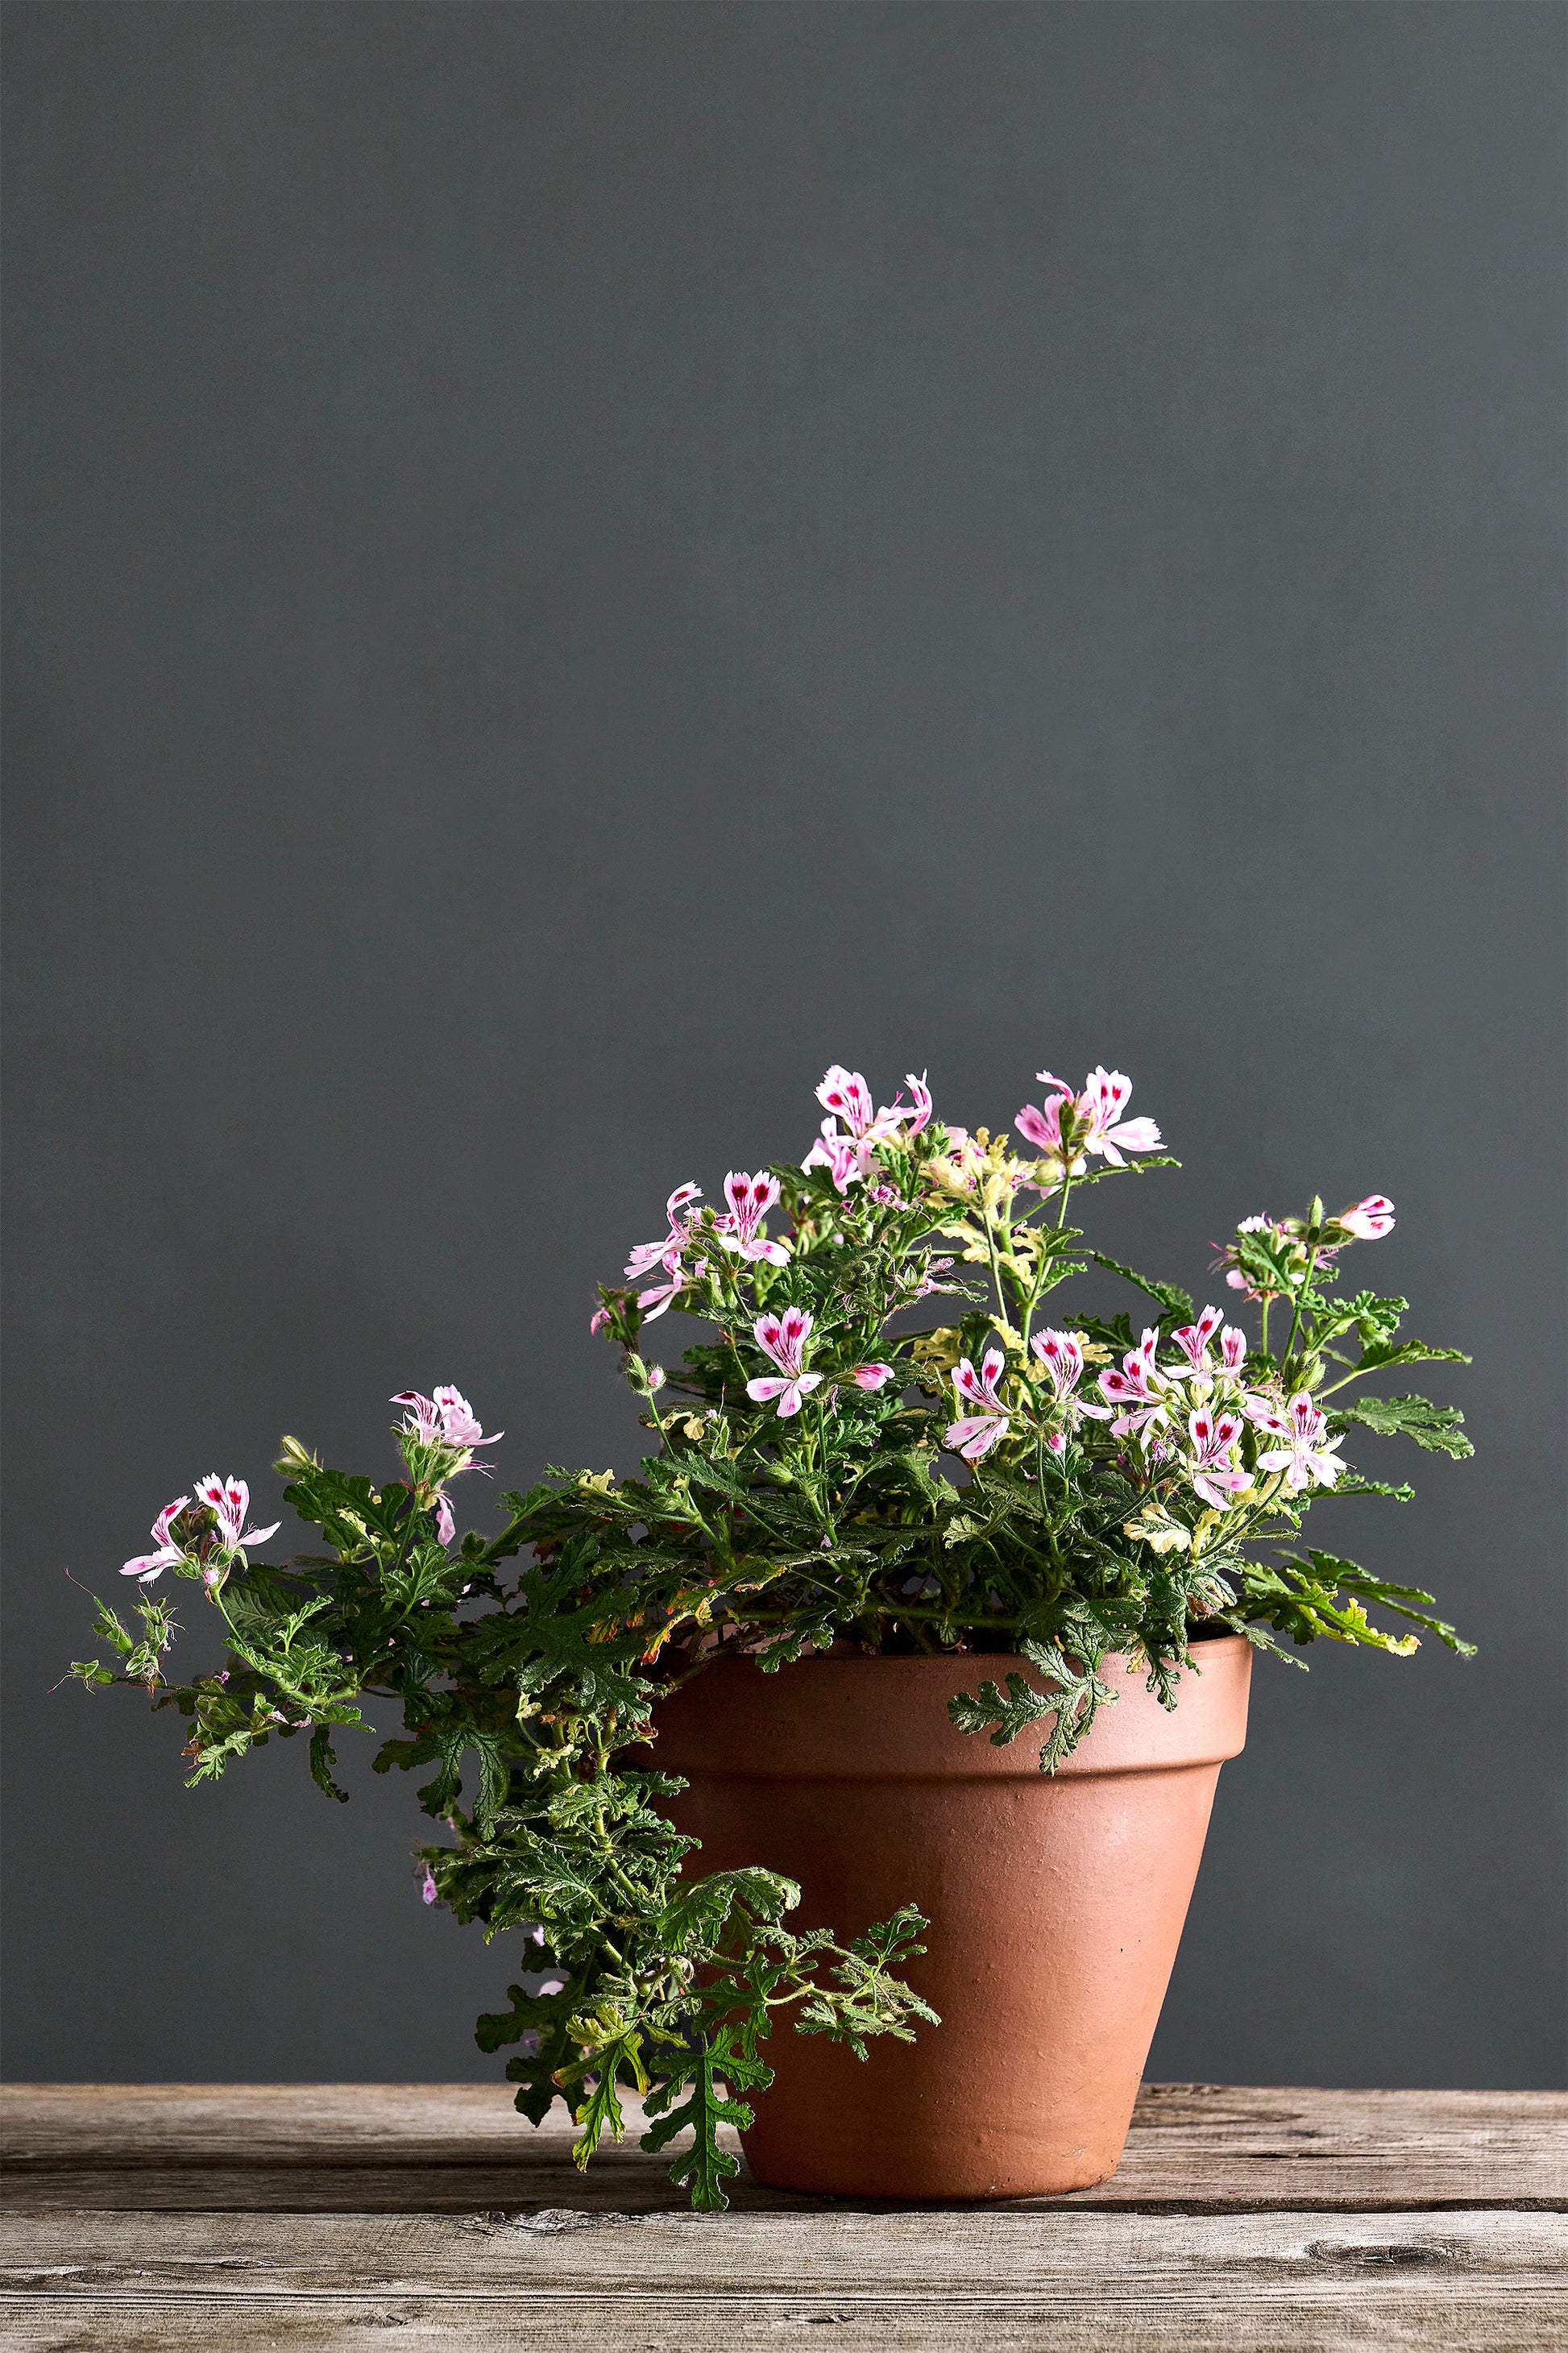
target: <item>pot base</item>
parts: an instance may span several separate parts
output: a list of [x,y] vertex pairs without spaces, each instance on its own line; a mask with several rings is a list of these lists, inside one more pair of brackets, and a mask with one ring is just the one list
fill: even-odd
[[814,2194],[924,2200],[1005,2200],[1087,2188],[1114,2172],[1173,1961],[1204,1841],[1220,1762],[1244,1741],[1250,1647],[1239,1637],[1205,1644],[1170,1715],[1122,1659],[1101,1670],[1119,1695],[1057,1776],[1039,1773],[1037,1735],[999,1749],[951,1725],[945,1705],[955,1691],[1029,1665],[1005,1657],[809,1660],[766,1678],[747,1662],[725,1662],[660,1705],[658,1765],[691,1780],[669,1813],[703,1842],[692,1873],[762,1863],[801,1883],[802,1903],[790,1926],[831,1928],[843,1942],[913,1901],[931,1921],[928,1952],[907,1966],[907,1980],[944,2019],[909,2043],[875,2037],[864,2063],[822,2036],[795,2034],[782,2016],[763,2052],[775,2075],[742,2141],[754,2179],[774,2188]]

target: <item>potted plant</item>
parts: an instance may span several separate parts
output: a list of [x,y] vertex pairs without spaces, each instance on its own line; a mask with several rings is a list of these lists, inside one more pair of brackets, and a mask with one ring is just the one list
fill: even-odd
[[[141,1585],[139,1631],[100,1603],[99,1630],[118,1659],[74,1668],[89,1686],[133,1681],[187,1720],[193,1783],[274,1738],[307,1737],[316,1781],[336,1798],[334,1739],[374,1697],[401,1704],[405,1736],[384,1742],[374,1768],[428,1768],[419,1802],[447,1834],[421,1850],[424,1898],[520,1942],[525,1984],[477,2026],[482,2049],[510,2045],[518,2106],[537,2123],[563,2093],[584,2165],[636,2087],[653,2149],[692,2128],[671,2169],[700,2208],[724,2205],[721,2123],[738,2125],[761,2179],[823,2191],[978,2197],[1067,2189],[1113,2169],[1180,1934],[1220,1761],[1241,1747],[1251,1651],[1328,1638],[1407,1654],[1418,1638],[1373,1626],[1369,1603],[1468,1651],[1423,1593],[1299,1542],[1305,1510],[1324,1493],[1409,1494],[1353,1472],[1342,1448],[1362,1428],[1467,1455],[1457,1410],[1362,1390],[1363,1377],[1451,1351],[1396,1336],[1405,1301],[1338,1288],[1343,1251],[1392,1228],[1389,1201],[1243,1219],[1215,1264],[1255,1330],[1093,1250],[1068,1215],[1096,1183],[1168,1162],[1152,1122],[1126,1118],[1129,1082],[1100,1068],[1079,1090],[1045,1073],[1009,1137],[939,1122],[923,1079],[880,1109],[860,1076],[835,1066],[817,1092],[827,1117],[802,1162],[726,1176],[721,1208],[684,1183],[591,1321],[616,1346],[654,1445],[637,1478],[560,1471],[506,1498],[500,1532],[457,1534],[452,1490],[495,1445],[457,1388],[400,1394],[399,1478],[343,1474],[285,1439],[285,1496],[322,1548],[263,1566],[244,1481],[209,1475],[157,1515],[153,1549],[124,1565]],[[166,1570],[200,1587],[218,1614],[226,1663],[184,1683],[165,1675],[174,1610],[153,1588]],[[1058,1287],[1094,1262],[1143,1294],[1139,1324],[1058,1307]],[[673,1374],[652,1361],[648,1332],[673,1307],[709,1327]]]

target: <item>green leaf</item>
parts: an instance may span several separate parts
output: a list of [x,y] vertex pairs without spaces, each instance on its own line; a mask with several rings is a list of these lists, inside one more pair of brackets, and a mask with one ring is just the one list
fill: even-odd
[[[694,2133],[692,2147],[678,2155],[669,2169],[673,2183],[688,2189],[693,2207],[701,2211],[722,2211],[729,2204],[721,2184],[739,2170],[739,2158],[718,2144],[718,2127],[726,2123],[743,2133],[753,2122],[752,2108],[719,2089],[721,2080],[736,2091],[764,2089],[773,2082],[773,2071],[741,2046],[737,2028],[722,2024],[711,2037],[702,2037],[688,2076],[671,2076],[645,2104],[645,2114],[657,2117],[640,2141],[644,2150],[655,2154],[689,2126]],[[678,2106],[668,2105],[672,2094],[684,2083],[689,2085],[689,2096]]]
[[310,1767],[312,1778],[324,1793],[344,1803],[348,1802],[348,1793],[336,1784],[332,1772],[335,1757],[331,1737],[331,1726],[321,1724],[313,1731],[310,1745]]
[[1355,1367],[1357,1374],[1365,1373],[1393,1366],[1421,1361],[1448,1361],[1468,1364],[1473,1360],[1468,1355],[1457,1349],[1433,1345],[1418,1339],[1409,1339],[1402,1342],[1378,1341],[1364,1346]]
[[671,1954],[683,1955],[696,1948],[710,1951],[718,1943],[720,1932],[738,1907],[755,1920],[775,1923],[802,1900],[799,1885],[784,1877],[759,1867],[747,1867],[682,1883],[658,1919],[654,1935]]
[[1180,1287],[1157,1282],[1144,1277],[1132,1269],[1096,1250],[1088,1254],[1095,1263],[1131,1282],[1157,1303],[1169,1316],[1184,1323],[1193,1320],[1195,1311],[1193,1296]]
[[1472,1456],[1473,1445],[1459,1433],[1464,1417],[1458,1409],[1438,1406],[1415,1395],[1389,1398],[1363,1398],[1333,1410],[1330,1426],[1336,1430],[1351,1424],[1360,1424],[1380,1433],[1408,1436],[1426,1451],[1441,1451],[1459,1460]]
[[[1319,1577],[1331,1590],[1339,1586],[1361,1598],[1391,1609],[1414,1622],[1424,1626],[1458,1655],[1471,1658],[1477,1654],[1476,1646],[1459,1638],[1453,1624],[1428,1614],[1436,1598],[1423,1589],[1409,1588],[1375,1577],[1351,1562],[1310,1546],[1307,1555]],[[1410,1605],[1426,1604],[1426,1609]]]

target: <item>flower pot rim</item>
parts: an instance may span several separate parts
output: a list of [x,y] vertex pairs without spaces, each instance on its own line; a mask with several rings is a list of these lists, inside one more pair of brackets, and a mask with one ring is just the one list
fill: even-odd
[[[1091,1729],[1049,1777],[1037,1761],[1050,1718],[999,1746],[986,1734],[960,1732],[948,1715],[948,1702],[961,1687],[973,1691],[1014,1671],[1038,1674],[1026,1657],[1008,1653],[959,1653],[868,1659],[856,1655],[807,1658],[769,1673],[743,1656],[719,1662],[656,1704],[657,1767],[699,1778],[805,1781],[823,1780],[1022,1781],[1045,1791],[1077,1779],[1206,1767],[1234,1757],[1244,1747],[1252,1646],[1242,1635],[1203,1642],[1210,1672],[1198,1662],[1182,1675],[1177,1707],[1168,1711],[1147,1688],[1145,1669],[1121,1652],[1106,1657],[1100,1670],[1117,1696],[1100,1708]],[[903,1692],[899,1705],[866,1704],[866,1667],[884,1669],[883,1688]]]

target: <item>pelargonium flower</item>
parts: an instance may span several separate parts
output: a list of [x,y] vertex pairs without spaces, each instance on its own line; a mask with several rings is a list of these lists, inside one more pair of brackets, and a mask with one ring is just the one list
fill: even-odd
[[981,1458],[1007,1432],[1012,1415],[999,1395],[996,1385],[1005,1369],[1005,1354],[1000,1346],[986,1349],[978,1373],[968,1357],[961,1358],[952,1375],[953,1386],[961,1399],[982,1408],[981,1412],[957,1419],[944,1430],[943,1443],[972,1462]]
[[1206,1305],[1195,1324],[1180,1327],[1171,1334],[1171,1339],[1187,1358],[1194,1373],[1206,1376],[1212,1369],[1207,1345],[1223,1322],[1223,1310]]
[[665,1252],[660,1261],[666,1277],[664,1282],[638,1293],[637,1302],[644,1324],[657,1319],[667,1312],[689,1283],[679,1248],[671,1248]]
[[1086,1366],[1080,1336],[1069,1331],[1048,1329],[1033,1335],[1029,1345],[1049,1378],[1055,1400],[1067,1406],[1066,1425],[1047,1430],[1044,1442],[1050,1452],[1058,1456],[1065,1451],[1068,1431],[1082,1414],[1097,1419],[1110,1419],[1110,1408],[1090,1404],[1076,1393]]
[[858,1141],[852,1136],[839,1134],[830,1120],[824,1122],[821,1135],[804,1157],[802,1166],[822,1166],[827,1169],[837,1191],[843,1197],[850,1185],[859,1181],[864,1173],[863,1161],[866,1156]]
[[930,1124],[933,1111],[933,1100],[927,1082],[927,1074],[923,1072],[918,1079],[911,1073],[906,1073],[906,1082],[913,1099],[911,1107],[905,1109],[900,1099],[890,1108],[890,1114],[898,1114],[903,1121],[906,1138],[920,1133]]
[[750,1261],[765,1260],[779,1266],[787,1263],[789,1253],[785,1244],[758,1237],[761,1220],[780,1198],[781,1187],[778,1178],[763,1171],[754,1176],[731,1170],[724,1180],[724,1192],[730,1203],[730,1214],[717,1219],[717,1229],[723,1246]]
[[1252,1483],[1249,1475],[1234,1462],[1231,1452],[1245,1426],[1240,1416],[1227,1412],[1214,1416],[1205,1407],[1189,1413],[1188,1429],[1193,1449],[1191,1482],[1198,1494],[1220,1510],[1228,1509],[1231,1496],[1245,1491]]
[[127,1560],[121,1573],[125,1576],[136,1576],[144,1583],[154,1581],[165,1568],[182,1563],[186,1556],[184,1548],[173,1541],[170,1531],[173,1521],[189,1504],[190,1497],[182,1495],[163,1508],[153,1525],[152,1533],[154,1549],[152,1553]]
[[853,1369],[848,1377],[862,1389],[873,1392],[879,1390],[896,1376],[896,1368],[890,1364],[877,1361]]
[[672,1249],[683,1250],[689,1237],[689,1219],[680,1215],[694,1201],[700,1198],[700,1187],[689,1181],[677,1187],[668,1198],[667,1204],[668,1234],[660,1240],[633,1247],[625,1271],[626,1281],[635,1282],[658,1263],[668,1263],[668,1255]]
[[1394,1203],[1385,1197],[1374,1195],[1363,1198],[1338,1215],[1334,1222],[1360,1240],[1381,1239],[1393,1229],[1395,1221]]
[[406,1409],[400,1434],[425,1447],[437,1446],[462,1458],[441,1470],[442,1479],[458,1475],[473,1467],[472,1450],[498,1442],[505,1431],[486,1435],[466,1398],[452,1385],[440,1385],[429,1398],[418,1392],[398,1392],[389,1400]]
[[1289,1443],[1258,1456],[1259,1467],[1283,1471],[1286,1488],[1293,1494],[1312,1484],[1332,1487],[1345,1464],[1337,1458],[1342,1440],[1326,1440],[1327,1419],[1306,1390],[1293,1395],[1287,1409],[1289,1432]]
[[1124,1153],[1156,1149],[1163,1138],[1156,1124],[1148,1118],[1122,1121],[1121,1115],[1131,1093],[1131,1082],[1123,1074],[1098,1066],[1088,1074],[1081,1094],[1047,1070],[1037,1073],[1037,1081],[1058,1092],[1042,1107],[1023,1106],[1016,1116],[1016,1126],[1054,1166],[1053,1174],[1076,1176],[1083,1174],[1089,1155],[1103,1155],[1113,1167],[1125,1167]]
[[1159,1369],[1154,1358],[1159,1335],[1153,1328],[1145,1328],[1138,1348],[1123,1356],[1121,1370],[1109,1369],[1100,1376],[1099,1386],[1107,1404],[1118,1413],[1110,1427],[1114,1435],[1123,1435],[1142,1430],[1152,1436],[1152,1427],[1169,1419],[1163,1396],[1170,1386],[1168,1377]]
[[801,1165],[826,1166],[839,1193],[868,1173],[875,1147],[904,1132],[911,1135],[922,1130],[931,1116],[931,1098],[924,1079],[906,1074],[914,1100],[911,1107],[900,1101],[878,1110],[864,1075],[833,1064],[815,1092],[829,1115]]
[[264,1528],[246,1527],[245,1523],[248,1513],[249,1494],[247,1483],[230,1473],[226,1481],[216,1474],[209,1474],[195,1482],[195,1495],[214,1511],[217,1518],[219,1541],[225,1549],[237,1552],[249,1546],[264,1543],[275,1534],[281,1523],[274,1523]]
[[764,1376],[747,1382],[747,1394],[757,1403],[777,1398],[780,1419],[796,1416],[805,1397],[821,1385],[823,1375],[803,1371],[805,1350],[814,1323],[809,1312],[792,1305],[781,1316],[768,1313],[757,1318],[752,1327],[757,1344],[779,1368],[783,1377]]
[[456,1532],[456,1524],[450,1503],[445,1493],[441,1492],[437,1498],[437,1514],[436,1532],[437,1539],[444,1546],[451,1545]]

